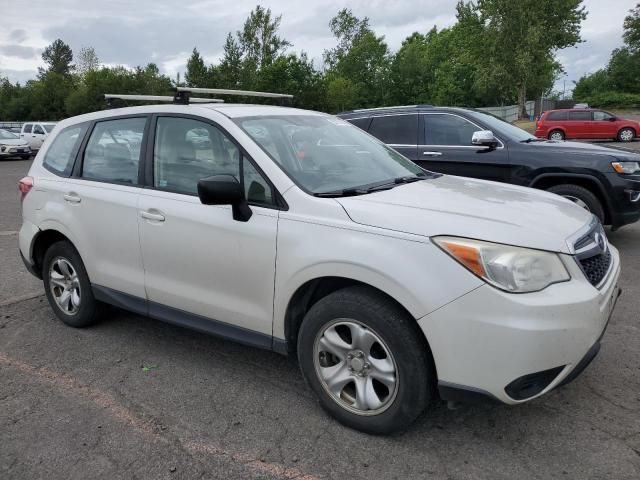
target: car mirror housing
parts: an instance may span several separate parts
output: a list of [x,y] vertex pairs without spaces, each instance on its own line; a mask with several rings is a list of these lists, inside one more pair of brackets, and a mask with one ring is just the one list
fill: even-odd
[[245,198],[244,192],[240,183],[233,175],[223,174],[204,178],[198,181],[197,187],[199,199],[203,205],[231,205],[234,220],[246,222],[251,218],[252,212]]
[[498,145],[498,142],[491,130],[480,130],[482,131],[477,131],[473,133],[471,141],[472,145],[483,146],[494,148]]

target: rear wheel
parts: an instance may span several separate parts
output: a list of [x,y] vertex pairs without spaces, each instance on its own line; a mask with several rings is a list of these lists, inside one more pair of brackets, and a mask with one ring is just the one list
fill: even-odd
[[95,322],[98,318],[102,305],[97,302],[93,295],[89,279],[80,256],[74,247],[68,241],[60,241],[51,245],[44,255],[42,275],[47,298],[56,315],[66,324],[73,327],[85,327]]
[[304,378],[317,395],[322,407],[343,424],[368,433],[385,434],[406,429],[428,404],[435,375],[428,349],[414,320],[393,302],[369,287],[357,286],[337,291],[318,301],[305,316],[298,339],[298,358]]
[[636,132],[631,128],[622,128],[618,133],[617,137],[619,142],[628,142],[632,141],[635,137],[636,136]]
[[561,141],[565,139],[565,137],[564,133],[560,130],[554,130],[549,133],[548,138],[548,139],[552,140]]
[[572,184],[563,184],[549,188],[548,191],[562,196],[572,201],[577,205],[594,214],[599,219],[601,223],[604,223],[605,219],[604,209],[599,199],[589,190],[581,186]]

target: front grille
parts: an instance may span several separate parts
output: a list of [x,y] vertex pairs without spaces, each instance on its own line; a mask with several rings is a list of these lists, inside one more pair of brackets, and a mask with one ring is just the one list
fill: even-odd
[[612,258],[610,250],[608,248],[605,252],[591,257],[578,259],[582,269],[590,283],[595,286],[599,284],[605,277],[610,267]]

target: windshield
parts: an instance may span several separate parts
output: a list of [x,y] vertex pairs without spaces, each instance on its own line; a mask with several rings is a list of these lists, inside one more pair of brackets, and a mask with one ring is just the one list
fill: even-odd
[[315,194],[345,190],[393,182],[395,178],[425,176],[425,171],[401,155],[347,122],[333,117],[313,115],[279,115],[241,118],[234,120],[279,166],[305,190]]
[[51,133],[56,124],[50,123],[52,124],[41,124],[46,131],[47,133]]
[[486,124],[487,127],[495,133],[508,138],[513,141],[520,142],[536,138],[528,132],[497,117],[483,112],[473,111],[472,114],[477,119]]
[[13,140],[18,139],[20,138],[16,135],[6,130],[4,130],[0,129],[0,139],[9,140]]

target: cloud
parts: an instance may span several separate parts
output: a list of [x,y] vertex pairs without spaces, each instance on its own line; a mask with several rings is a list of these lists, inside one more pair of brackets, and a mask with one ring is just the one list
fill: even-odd
[[22,29],[17,29],[11,31],[8,36],[9,39],[14,41],[18,43],[22,42],[26,40],[28,36],[26,30]]
[[0,53],[4,54],[11,57],[15,57],[19,58],[26,59],[37,57],[40,50],[32,47],[27,47],[19,45],[0,45]]

